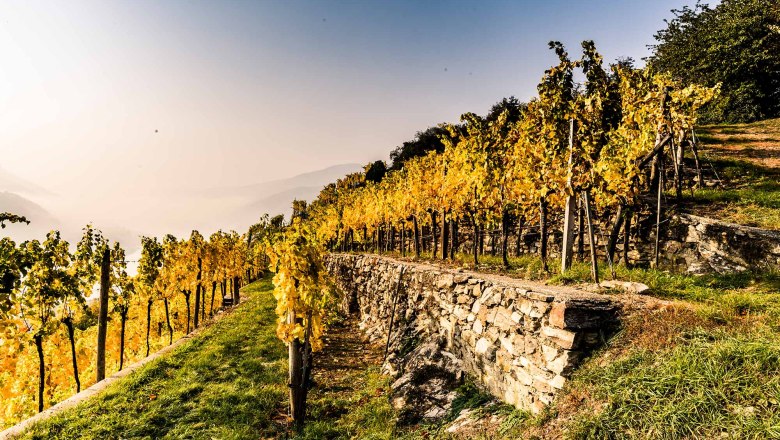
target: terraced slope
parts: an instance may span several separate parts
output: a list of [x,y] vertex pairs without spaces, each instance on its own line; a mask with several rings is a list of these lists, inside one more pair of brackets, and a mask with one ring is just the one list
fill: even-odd
[[707,188],[696,190],[693,199],[685,203],[685,209],[694,214],[716,218],[740,224],[778,230],[780,226],[780,118],[748,124],[722,125],[704,127],[701,132],[703,167]]

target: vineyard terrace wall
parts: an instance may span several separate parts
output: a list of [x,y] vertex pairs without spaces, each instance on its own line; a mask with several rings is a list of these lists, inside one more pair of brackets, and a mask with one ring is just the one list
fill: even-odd
[[[768,270],[780,268],[780,231],[776,231],[740,225],[694,215],[681,213],[672,215],[661,224],[660,263],[662,268],[692,274],[719,273],[723,274],[751,270]],[[655,244],[655,218],[645,217],[641,223],[632,226],[634,236],[630,243],[627,254],[630,264],[648,268],[653,260]],[[507,246],[509,255],[539,254],[540,236],[535,225],[511,229]],[[551,219],[548,243],[548,257],[559,260],[562,235],[559,224]],[[498,229],[486,231],[482,237],[482,250],[487,254],[500,255],[501,237]],[[597,222],[595,236],[599,261],[606,262],[606,245],[610,225]],[[459,227],[458,251],[471,254],[473,245],[473,228],[466,224]],[[622,262],[623,244],[622,235],[616,246],[615,259]],[[589,258],[590,247],[585,237],[582,259]],[[407,252],[412,252],[411,239],[407,244]],[[430,241],[430,233],[423,237]]]
[[[404,374],[405,356],[413,351],[413,345],[429,340],[441,340],[440,350],[447,356],[457,358],[459,366],[494,396],[519,408],[538,412],[551,402],[572,372],[588,353],[600,345],[619,324],[620,304],[609,297],[568,288],[556,288],[509,278],[440,268],[435,266],[412,263],[372,255],[332,254],[327,257],[327,266],[344,295],[343,308],[359,314],[360,325],[370,338],[385,342],[393,315],[389,360],[396,364],[389,369],[400,375]],[[402,265],[404,270],[399,280]]]

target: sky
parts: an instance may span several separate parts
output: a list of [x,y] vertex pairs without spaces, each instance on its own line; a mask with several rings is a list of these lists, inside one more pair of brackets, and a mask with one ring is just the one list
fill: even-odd
[[560,39],[574,56],[582,40],[593,39],[607,60],[629,56],[639,60],[647,55],[655,33],[671,15],[671,9],[693,4],[695,0],[485,1],[174,1],[6,1],[0,3],[0,168],[48,190],[51,197],[34,200],[76,225],[88,221],[159,234],[165,227],[184,231],[186,220],[208,216],[218,222],[224,205],[191,197],[200,190],[246,185],[290,176],[339,164],[387,159],[390,151],[418,131],[441,122],[455,122],[463,112],[485,113],[493,103],[508,95],[530,100],[545,69],[557,61],[546,42]]

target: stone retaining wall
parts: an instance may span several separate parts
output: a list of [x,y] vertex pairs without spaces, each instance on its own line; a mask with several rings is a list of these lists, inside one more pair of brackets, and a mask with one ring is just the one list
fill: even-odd
[[724,273],[743,271],[750,269],[757,270],[780,267],[780,232],[739,225],[688,214],[679,214],[672,217],[667,228],[662,248],[660,253],[666,265],[690,273],[707,273],[711,272]]
[[[420,359],[411,361],[410,357],[421,344],[436,340],[439,353],[424,350],[426,358],[438,357],[437,365],[446,364],[467,373],[498,398],[517,407],[538,412],[552,401],[557,391],[561,389],[574,368],[618,326],[620,303],[607,296],[565,288],[555,288],[535,283],[503,277],[440,268],[435,266],[405,262],[373,255],[331,254],[326,265],[345,294],[344,307],[359,313],[361,326],[371,338],[386,340],[393,309],[395,310],[388,361],[390,372],[401,378],[412,362],[419,368]],[[417,382],[426,380],[418,372],[412,377],[396,381]],[[404,270],[398,283],[402,266]]]

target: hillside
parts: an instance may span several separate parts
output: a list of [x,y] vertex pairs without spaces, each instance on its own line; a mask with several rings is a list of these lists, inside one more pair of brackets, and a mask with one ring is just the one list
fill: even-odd
[[[222,438],[278,438],[290,435],[286,413],[287,403],[287,351],[275,334],[274,300],[270,280],[265,278],[242,289],[242,296],[248,297],[239,307],[175,351],[156,360],[105,390],[101,395],[32,428],[21,438],[30,439],[187,438],[205,439]],[[391,438],[393,414],[383,393],[385,382],[377,373],[378,352],[375,347],[365,345],[357,337],[357,329],[345,322],[335,325],[327,340],[325,352],[317,361],[321,368],[315,372],[315,381],[319,384],[310,397],[310,423],[304,438],[352,438],[366,432],[379,433],[381,438]],[[358,401],[364,406],[355,410]]]
[[24,216],[30,221],[30,224],[8,224],[3,231],[3,236],[8,236],[15,240],[20,241],[27,239],[40,238],[59,224],[58,219],[44,208],[26,197],[10,191],[0,191],[0,211],[5,212],[9,212]]
[[780,230],[780,119],[771,119],[749,124],[717,125],[703,127],[699,136],[702,143],[703,168],[708,188],[695,190],[691,201],[686,203],[686,209],[696,214],[713,217],[740,224]]

